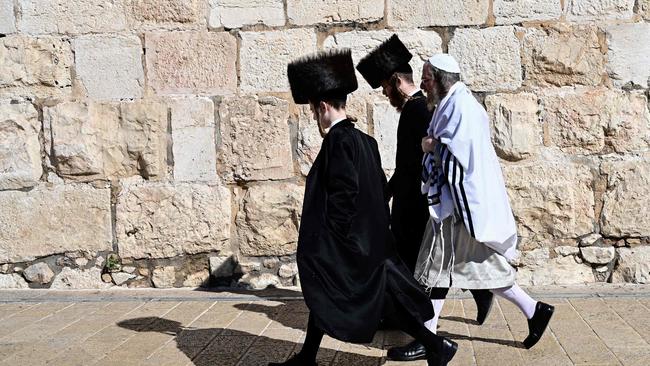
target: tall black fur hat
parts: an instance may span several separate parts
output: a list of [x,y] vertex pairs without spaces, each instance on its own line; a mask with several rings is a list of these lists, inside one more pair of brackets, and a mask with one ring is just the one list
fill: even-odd
[[389,39],[384,42],[372,51],[361,60],[356,67],[372,88],[378,88],[381,84],[382,80],[386,80],[390,78],[394,72],[398,71],[409,72],[413,72],[408,63],[412,59],[412,55],[405,46],[399,39],[397,35],[393,34]]
[[298,104],[307,104],[311,100],[321,100],[328,97],[343,97],[357,89],[358,85],[350,49],[341,49],[324,51],[302,57],[288,64],[287,71],[290,87],[294,101]]

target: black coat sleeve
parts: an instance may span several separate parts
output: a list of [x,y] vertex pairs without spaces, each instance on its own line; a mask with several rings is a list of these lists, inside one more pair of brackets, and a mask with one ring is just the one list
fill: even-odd
[[347,236],[350,231],[351,224],[357,213],[356,199],[359,191],[359,179],[357,170],[354,161],[357,154],[356,145],[351,135],[344,133],[335,133],[331,138],[328,145],[328,164],[326,173],[327,179],[326,185],[327,195],[327,221],[328,229],[339,235]]

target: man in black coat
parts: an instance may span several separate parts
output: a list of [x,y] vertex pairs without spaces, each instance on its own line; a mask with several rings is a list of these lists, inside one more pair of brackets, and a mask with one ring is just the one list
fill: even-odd
[[366,343],[371,342],[381,317],[395,317],[402,329],[425,345],[429,365],[445,365],[455,354],[457,347],[455,343],[431,333],[421,323],[433,314],[428,298],[406,267],[394,253],[392,236],[389,229],[389,215],[385,195],[386,179],[382,168],[376,141],[354,127],[353,120],[347,117],[345,110],[346,96],[357,88],[357,84],[350,50],[324,52],[294,61],[288,65],[288,75],[293,97],[297,104],[310,104],[315,119],[324,138],[320,150],[307,177],[298,244],[297,259],[304,299],[310,311],[306,337],[302,350],[284,363],[270,365],[315,365],[316,355],[324,333],[345,342]]
[[[414,85],[413,71],[409,63],[413,56],[395,34],[364,57],[357,65],[357,69],[373,89],[381,87],[383,93],[400,114],[397,131],[396,169],[388,184],[388,196],[392,198],[392,207],[390,220],[391,230],[395,238],[397,253],[413,274],[429,217],[427,197],[421,192],[423,151],[421,145],[422,139],[427,136],[427,131],[433,112],[427,108],[426,98],[422,91]],[[417,341],[406,346],[394,348],[389,353],[389,358],[404,361],[426,358],[425,349]],[[485,320],[491,307],[493,295],[489,290],[470,290],[477,304],[477,322],[481,325]],[[436,314],[442,309],[443,294],[430,293]],[[434,318],[426,323],[430,330],[436,332],[438,313]]]

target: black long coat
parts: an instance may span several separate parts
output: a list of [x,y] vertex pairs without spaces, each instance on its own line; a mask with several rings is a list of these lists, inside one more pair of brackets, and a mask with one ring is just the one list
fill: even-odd
[[357,130],[349,120],[344,120],[332,127],[322,143],[320,151],[307,177],[298,244],[297,259],[303,295],[317,326],[334,338],[347,342],[366,343],[371,341],[383,312],[385,296],[392,287],[402,292],[399,296],[406,299],[406,306],[414,304],[409,312],[425,317],[431,314],[430,303],[413,278],[399,262],[397,266],[389,259],[395,255],[392,236],[389,229],[389,213],[384,194],[387,182],[383,171],[376,141],[371,137]]
[[427,135],[427,130],[433,113],[427,110],[425,95],[419,90],[403,107],[398,124],[397,135],[396,168],[394,173],[389,182],[389,190],[393,198],[391,216],[391,230],[395,238],[397,251],[409,269],[414,272],[421,242],[429,216],[426,196],[421,193],[422,156],[421,139]]

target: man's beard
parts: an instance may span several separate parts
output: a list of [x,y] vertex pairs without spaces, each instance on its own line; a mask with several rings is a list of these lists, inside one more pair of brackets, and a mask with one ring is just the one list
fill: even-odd
[[398,112],[401,112],[404,105],[407,100],[408,97],[403,93],[396,87],[395,86],[390,89],[390,94],[389,92],[388,97],[390,104],[394,107],[395,107]]
[[426,102],[427,108],[430,112],[433,111],[438,103],[438,98],[436,98],[433,92],[429,92],[426,96]]

